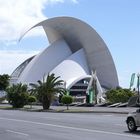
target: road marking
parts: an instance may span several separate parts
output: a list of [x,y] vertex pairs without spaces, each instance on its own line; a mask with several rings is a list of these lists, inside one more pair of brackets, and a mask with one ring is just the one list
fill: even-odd
[[108,117],[112,117],[114,115],[110,115],[106,114],[107,115],[103,115],[101,116]]
[[30,136],[27,134],[15,131],[9,130],[5,130],[8,132],[17,134],[26,136]]
[[24,120],[15,119],[5,118],[0,117],[1,120],[13,121],[17,122],[21,122],[33,124],[40,125],[49,126],[61,128],[75,130],[79,131],[83,131],[95,133],[99,133],[113,135],[127,137],[138,138],[139,140],[140,137],[135,135],[124,134],[112,132],[106,131],[96,130],[83,128],[73,127],[61,125],[59,125],[44,123],[36,122]]
[[62,118],[56,118],[52,117],[54,118],[50,117],[40,117],[38,118],[45,119],[49,119],[60,120]]

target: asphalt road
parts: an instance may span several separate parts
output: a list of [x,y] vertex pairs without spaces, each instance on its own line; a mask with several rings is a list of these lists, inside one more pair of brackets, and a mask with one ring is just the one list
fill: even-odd
[[0,110],[0,140],[136,140],[140,139],[140,130],[139,130],[135,133],[129,133],[126,126],[125,121],[126,115],[122,114],[105,114],[97,113],[99,114],[93,113],[59,113],[37,112],[31,112],[11,110]]

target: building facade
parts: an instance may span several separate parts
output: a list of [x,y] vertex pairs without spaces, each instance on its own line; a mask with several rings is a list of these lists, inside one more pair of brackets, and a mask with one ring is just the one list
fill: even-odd
[[[19,83],[19,82],[28,84],[31,83],[35,83],[39,80],[41,80],[43,76],[49,73],[55,73],[56,76],[60,76],[62,80],[64,80],[66,84],[65,85],[67,89],[74,91],[79,91],[79,95],[80,93],[84,93],[87,86],[90,80],[92,71],[96,71],[96,76],[98,80],[98,86],[96,87],[101,87],[105,89],[115,88],[115,87],[119,86],[117,72],[111,55],[106,45],[103,40],[95,30],[91,26],[84,22],[78,19],[71,17],[57,17],[48,19],[39,23],[31,28],[30,30],[38,26],[42,26],[44,30],[49,41],[50,45],[41,52],[35,56],[30,58],[24,62],[13,72],[11,82],[13,78],[13,83]],[[76,85],[80,85],[77,87],[76,89]]]

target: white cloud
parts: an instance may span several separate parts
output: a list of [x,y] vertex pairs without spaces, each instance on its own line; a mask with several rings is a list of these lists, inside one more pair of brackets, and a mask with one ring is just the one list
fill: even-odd
[[[28,29],[37,23],[47,18],[45,14],[44,16],[43,10],[44,10],[46,5],[50,4],[63,3],[68,0],[0,0],[0,37],[0,41],[6,42],[8,41],[15,40],[19,39],[20,35]],[[77,0],[69,0],[70,1],[74,3],[77,3]]]
[[[45,4],[46,0],[23,0],[25,1],[17,0],[0,0],[0,28],[1,26],[0,33],[0,41],[18,40],[16,39],[18,39],[20,35],[23,31],[32,26],[38,22],[44,19],[46,19],[45,15],[42,12],[43,9]],[[24,28],[26,27],[26,29]]]
[[78,2],[78,0],[72,0],[72,2],[77,4]]
[[[7,45],[13,45],[17,43],[17,41],[21,35],[31,27],[37,23],[47,18],[45,14],[44,16],[43,10],[45,9],[45,6],[51,4],[64,3],[67,1],[74,2],[72,3],[77,3],[77,0],[0,0],[0,43]],[[7,74],[11,74],[13,70],[25,60],[33,55],[38,53],[39,52],[29,51],[31,52],[19,51],[8,51],[0,50],[0,74],[7,73]],[[40,29],[35,31],[37,32],[35,33],[40,34]],[[30,35],[34,35],[31,33],[27,34]],[[42,35],[42,30],[41,33]],[[44,31],[43,34],[44,36]]]
[[24,61],[34,55],[38,53],[38,51],[14,51],[10,50],[8,51],[0,51],[0,57],[1,55],[0,64],[0,74],[5,74],[3,73],[10,74],[11,74],[16,67],[18,66]]

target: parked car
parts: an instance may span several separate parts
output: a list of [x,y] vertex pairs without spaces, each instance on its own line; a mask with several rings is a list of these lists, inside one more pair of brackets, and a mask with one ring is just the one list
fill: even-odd
[[136,131],[139,126],[140,128],[140,109],[137,109],[135,112],[129,113],[126,120],[127,126],[129,131],[132,132]]

